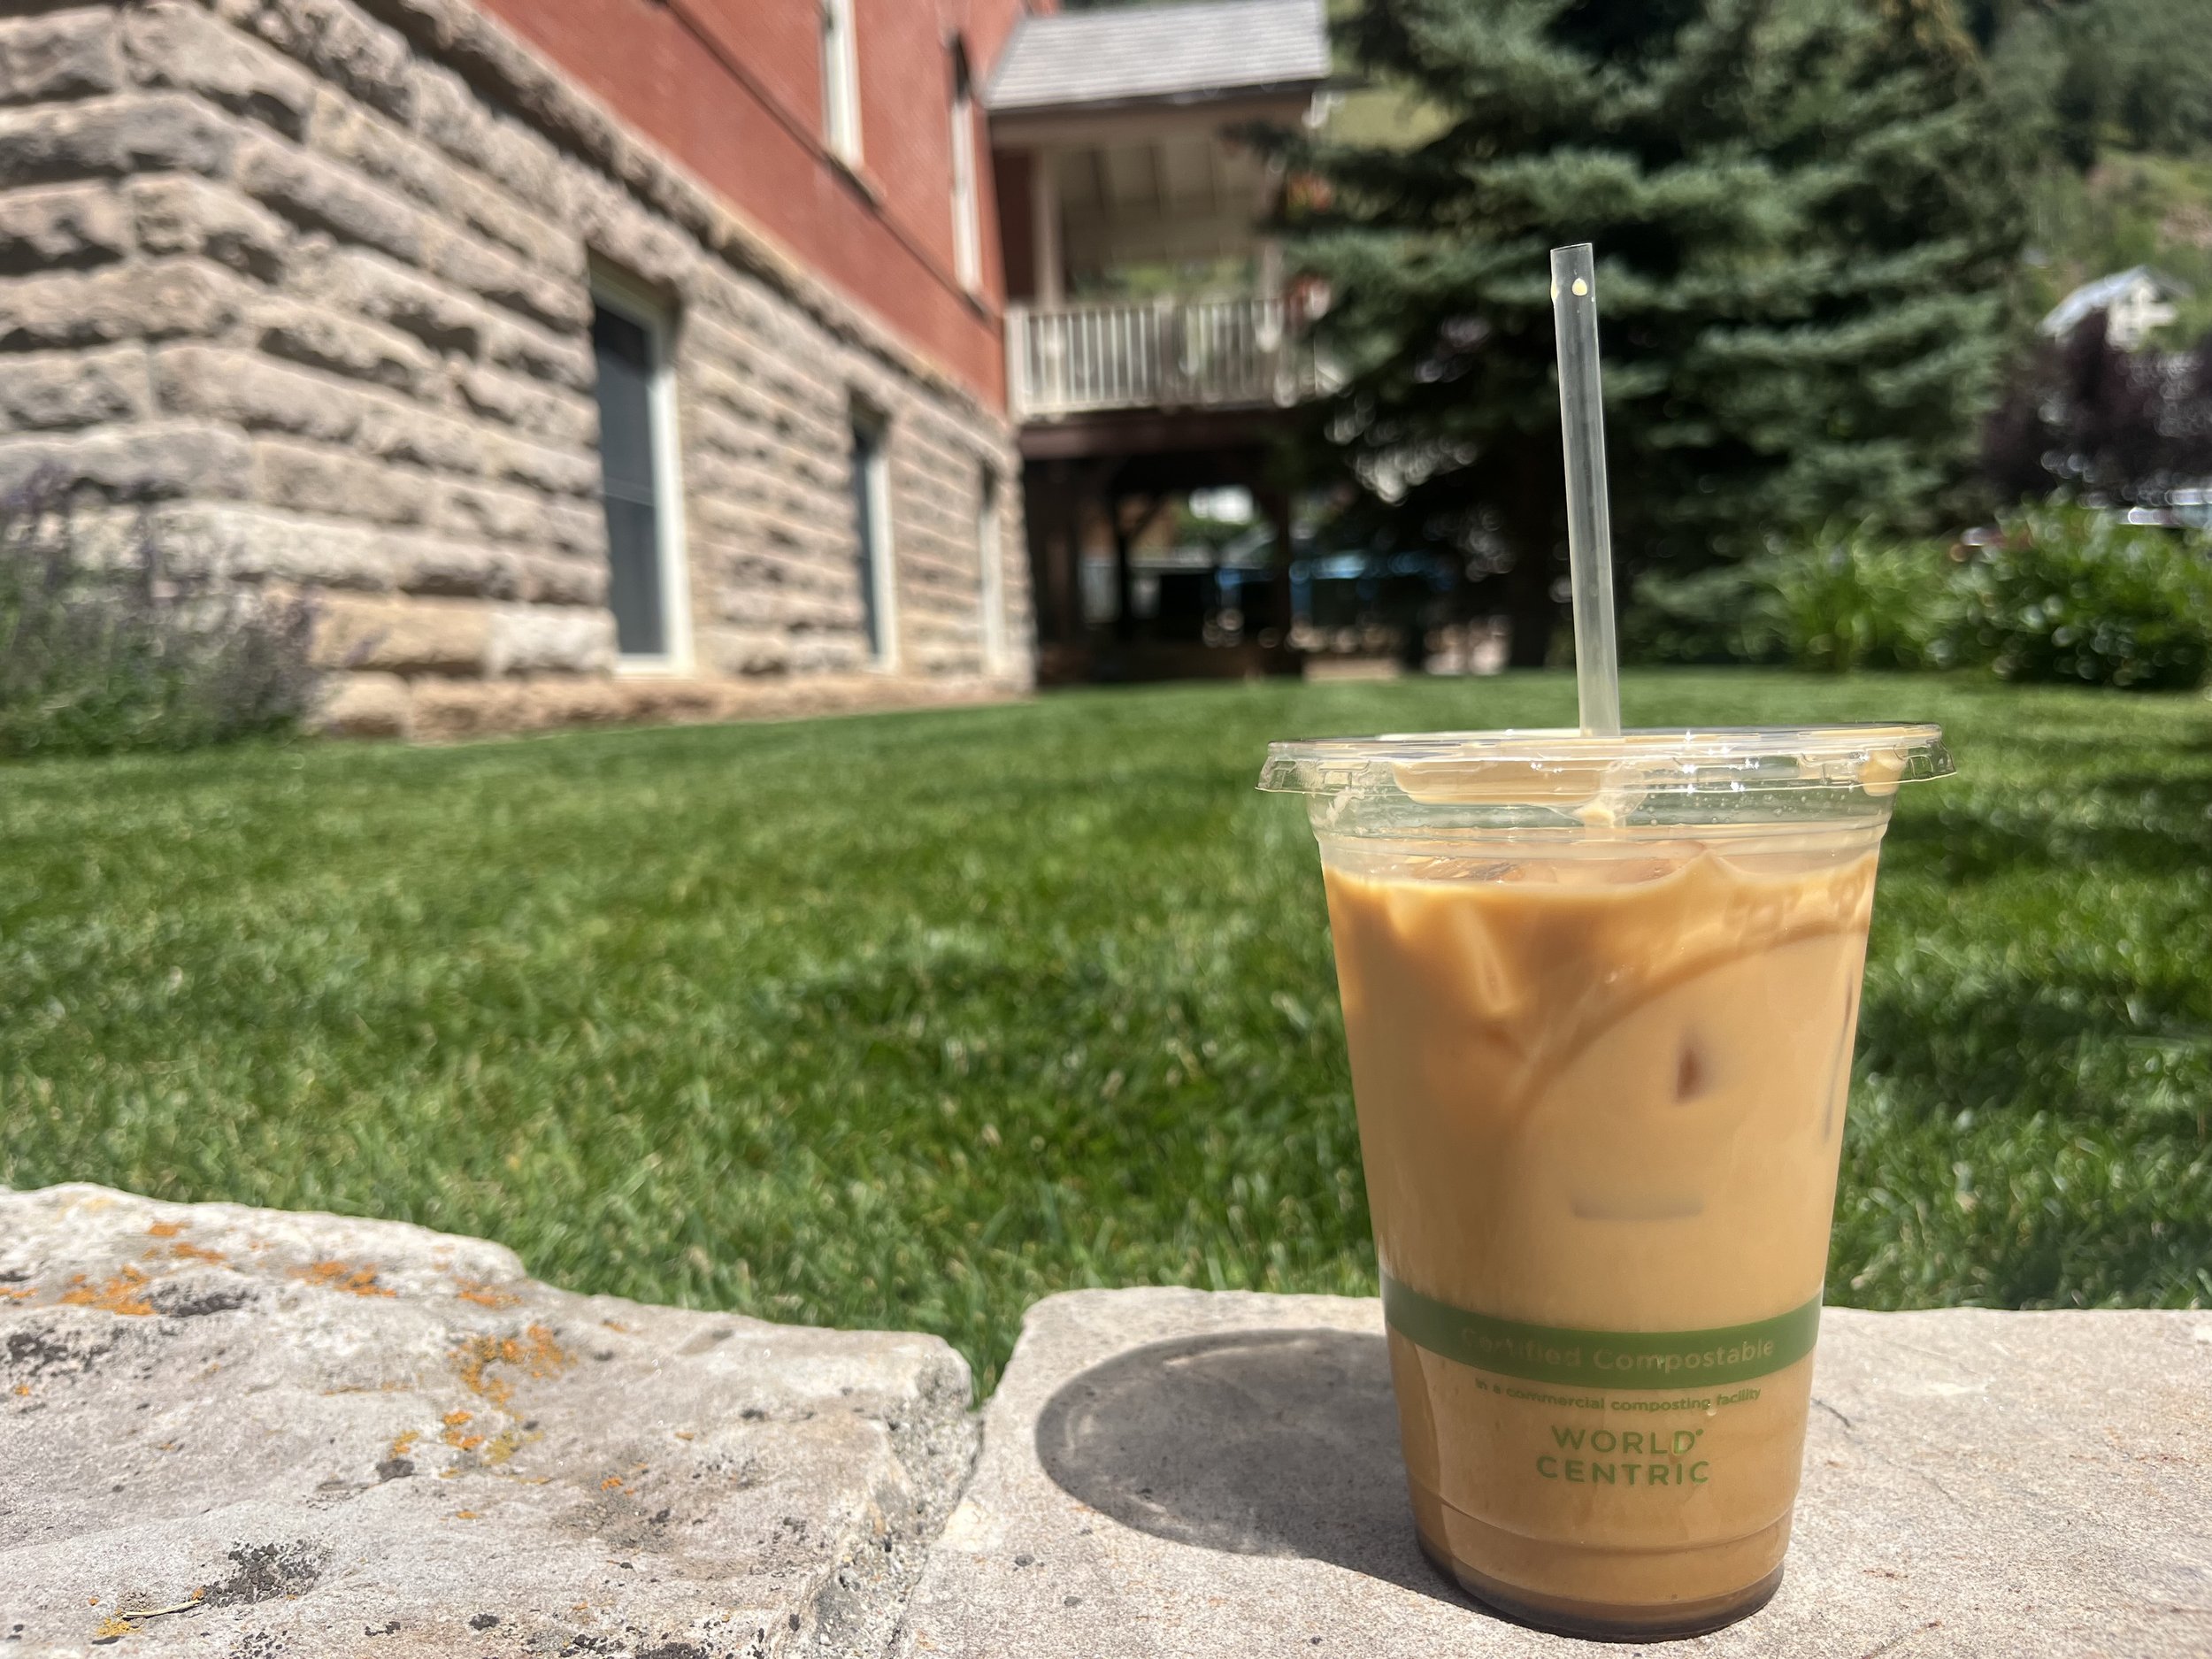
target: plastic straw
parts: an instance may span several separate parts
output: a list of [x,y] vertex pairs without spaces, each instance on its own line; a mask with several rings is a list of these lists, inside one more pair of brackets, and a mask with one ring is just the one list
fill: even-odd
[[1585,243],[1552,250],[1550,259],[1561,394],[1578,688],[1581,731],[1587,734],[1614,735],[1621,732],[1609,507],[1605,461],[1593,245]]

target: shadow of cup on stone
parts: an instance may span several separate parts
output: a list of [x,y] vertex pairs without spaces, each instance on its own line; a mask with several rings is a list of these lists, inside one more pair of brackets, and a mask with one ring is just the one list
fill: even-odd
[[1435,1574],[1416,1544],[1384,1338],[1378,1335],[1318,1329],[1217,1334],[1160,1342],[1127,1352],[1072,1378],[1048,1401],[1037,1423],[1036,1448],[1043,1468],[1065,1492],[1125,1525],[1175,1541],[1235,1554],[1317,1559],[1461,1606],[1470,1605]]

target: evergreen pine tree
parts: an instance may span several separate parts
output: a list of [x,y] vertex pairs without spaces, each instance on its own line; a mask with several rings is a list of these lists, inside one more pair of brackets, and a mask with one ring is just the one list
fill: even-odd
[[1563,565],[1563,506],[1548,249],[1573,241],[1596,243],[1616,544],[1624,578],[1657,564],[1680,572],[1754,551],[1772,535],[1841,514],[1906,529],[1932,525],[1970,469],[2001,354],[2021,222],[2004,113],[1991,103],[1978,50],[1943,0],[1369,0],[1342,27],[1343,42],[1368,74],[1410,88],[1432,118],[1425,137],[1405,147],[1296,140],[1290,159],[1311,180],[1290,221],[1295,258],[1331,295],[1320,337],[1346,380],[1321,412],[1327,448],[1359,480],[1355,512],[1399,543],[1453,549],[1514,621],[1514,662],[1541,663],[1557,616],[1553,584]]

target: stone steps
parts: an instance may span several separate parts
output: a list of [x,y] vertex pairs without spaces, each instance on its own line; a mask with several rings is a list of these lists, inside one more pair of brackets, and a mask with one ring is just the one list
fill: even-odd
[[[1001,1387],[978,1417],[960,1356],[929,1335],[823,1331],[570,1294],[532,1281],[504,1248],[394,1223],[149,1199],[73,1185],[0,1196],[0,1652],[285,1658],[515,1654],[720,1659],[725,1655],[1564,1655],[1582,1647],[1491,1618],[1435,1578],[1411,1541],[1376,1302],[1166,1289],[1072,1292],[1034,1307]],[[1717,1655],[2212,1655],[2212,1312],[1835,1311],[1824,1320],[1804,1497],[1785,1587],[1765,1611],[1683,1650]]]

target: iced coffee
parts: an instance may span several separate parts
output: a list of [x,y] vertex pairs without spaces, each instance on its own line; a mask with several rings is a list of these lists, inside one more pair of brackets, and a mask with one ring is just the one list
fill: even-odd
[[1267,783],[1309,794],[1319,837],[1415,1520],[1425,1548],[1473,1594],[1537,1623],[1601,1635],[1685,1633],[1723,1623],[1761,1603],[1778,1582],[1798,1479],[1878,848],[1897,783],[1949,769],[1932,727],[1584,737],[1527,734],[1278,746]]

